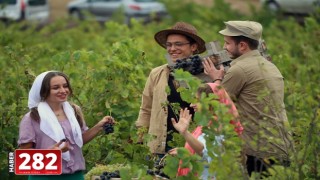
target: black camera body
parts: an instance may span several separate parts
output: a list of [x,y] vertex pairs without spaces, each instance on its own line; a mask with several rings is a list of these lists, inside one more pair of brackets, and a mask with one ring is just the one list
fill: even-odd
[[214,63],[216,68],[219,69],[219,68],[221,64],[223,65],[225,69],[228,69],[232,60],[229,57],[226,51],[221,48],[218,41],[211,41],[213,42],[206,43],[206,47],[208,54],[207,56],[201,57],[198,55],[194,55],[187,58],[177,60],[175,66],[174,64],[174,69],[182,69],[189,72],[193,75],[197,75],[204,72],[204,68],[202,64],[202,62],[205,58],[209,57],[213,62]]

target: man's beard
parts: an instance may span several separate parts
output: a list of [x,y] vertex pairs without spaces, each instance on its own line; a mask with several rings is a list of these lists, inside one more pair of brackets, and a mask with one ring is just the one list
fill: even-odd
[[230,56],[231,59],[235,59],[241,56],[242,55],[237,48],[236,51],[235,51],[229,54],[231,54],[231,58]]

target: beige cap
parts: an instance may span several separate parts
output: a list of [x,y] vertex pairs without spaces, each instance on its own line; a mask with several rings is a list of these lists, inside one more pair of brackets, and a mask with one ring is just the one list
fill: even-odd
[[243,36],[259,41],[262,35],[262,31],[263,29],[261,24],[257,22],[251,21],[226,21],[228,22],[224,22],[226,26],[227,27],[223,30],[219,31],[220,34],[227,36]]

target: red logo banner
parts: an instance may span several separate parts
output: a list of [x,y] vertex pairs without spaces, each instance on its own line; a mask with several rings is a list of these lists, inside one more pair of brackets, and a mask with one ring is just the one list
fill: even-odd
[[60,175],[62,172],[62,154],[61,150],[38,149],[17,149],[14,154],[15,164],[14,163],[15,169],[15,174],[18,175]]

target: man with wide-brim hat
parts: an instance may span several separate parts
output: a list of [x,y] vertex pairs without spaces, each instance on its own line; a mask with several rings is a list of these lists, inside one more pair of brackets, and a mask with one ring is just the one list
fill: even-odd
[[170,45],[167,39],[169,35],[174,34],[178,34],[186,36],[190,45],[195,45],[197,46],[195,51],[191,51],[194,53],[192,54],[198,54],[203,53],[206,49],[205,45],[205,41],[200,37],[197,34],[197,29],[193,26],[187,23],[183,22],[177,22],[172,28],[163,30],[160,31],[155,34],[154,37],[157,43],[164,48],[167,49],[174,46],[167,46]]
[[[152,69],[147,80],[142,96],[142,101],[138,118],[135,125],[139,128],[144,127],[148,128],[148,133],[156,138],[148,144],[152,153],[158,154],[160,157],[173,148],[168,145],[168,141],[172,141],[172,133],[167,132],[177,132],[172,125],[171,119],[176,117],[173,110],[169,105],[173,103],[179,103],[181,108],[189,108],[190,104],[182,100],[176,89],[178,85],[171,73],[172,70],[168,64],[163,65]],[[183,22],[177,22],[175,25],[168,29],[162,30],[156,33],[154,37],[156,41],[161,47],[165,48],[172,63],[175,63],[177,59],[182,59],[191,56],[195,54],[202,53],[206,50],[205,45],[205,41],[199,36],[195,27],[190,24]],[[194,113],[193,109],[189,109],[192,115]],[[170,94],[165,90],[168,88],[170,89]],[[207,79],[211,80],[207,75]]]
[[284,165],[288,165],[290,153],[294,150],[291,136],[289,132],[289,125],[287,118],[284,102],[284,85],[283,76],[275,65],[263,57],[258,50],[259,40],[261,39],[263,27],[260,23],[252,21],[227,21],[225,29],[218,32],[224,36],[224,48],[229,54],[232,60],[231,66],[225,74],[222,65],[218,71],[213,64],[207,60],[204,63],[205,72],[214,80],[222,85],[226,90],[234,101],[238,109],[240,117],[241,124],[243,124],[244,130],[242,135],[245,143],[243,147],[244,163],[250,177],[253,172],[264,174],[260,172],[267,172],[269,167],[275,164]]

